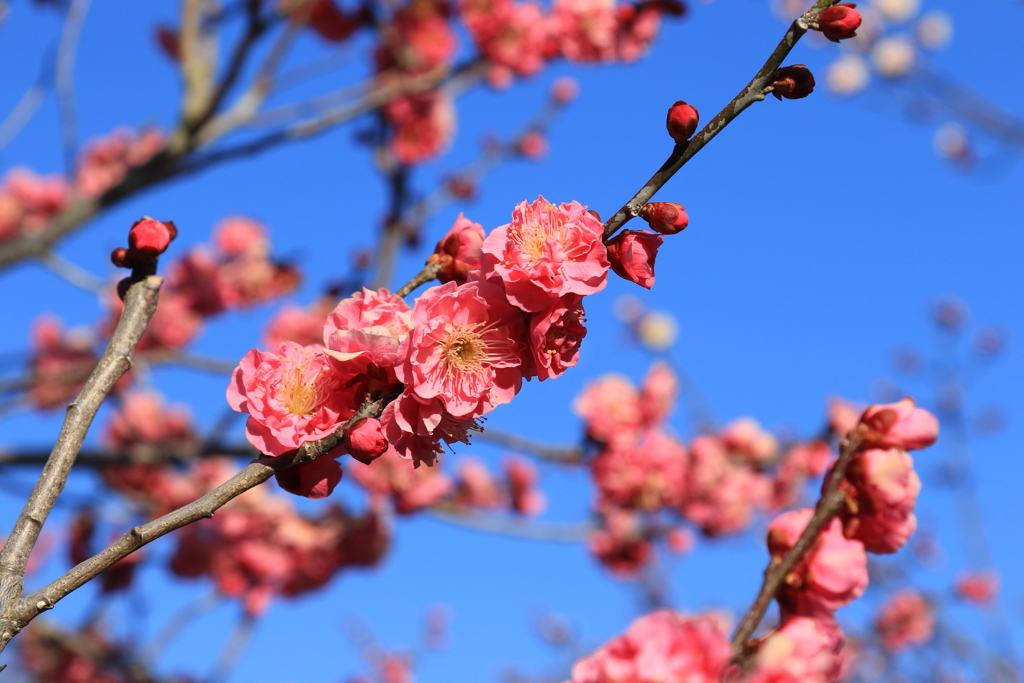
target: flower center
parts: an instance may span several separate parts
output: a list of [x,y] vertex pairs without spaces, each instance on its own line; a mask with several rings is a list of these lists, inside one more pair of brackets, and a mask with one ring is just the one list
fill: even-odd
[[321,370],[316,370],[310,375],[310,366],[306,363],[297,363],[292,359],[286,359],[287,367],[283,371],[279,390],[282,402],[289,412],[295,415],[302,415],[307,416],[316,413],[325,399],[325,393],[323,384],[320,380]]
[[446,335],[439,343],[441,354],[441,361],[446,381],[460,381],[465,375],[482,376],[490,366],[505,360],[515,360],[514,341],[490,338],[485,334],[492,331],[484,321],[463,326],[449,325],[446,331]]
[[521,247],[528,257],[531,265],[536,265],[541,259],[544,246],[549,238],[554,238],[561,244],[564,250],[569,234],[565,227],[566,223],[565,219],[552,204],[537,212],[532,205],[527,207],[528,212],[523,217],[523,222],[519,225],[510,229],[508,233],[510,239]]

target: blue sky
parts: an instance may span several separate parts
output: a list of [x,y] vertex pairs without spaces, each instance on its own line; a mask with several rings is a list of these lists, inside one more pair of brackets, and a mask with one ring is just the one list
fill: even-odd
[[[1024,362],[1015,342],[1024,338],[1024,235],[1021,230],[1024,173],[1011,154],[983,141],[982,150],[1008,160],[991,172],[961,173],[931,151],[935,125],[915,122],[892,105],[891,86],[878,84],[849,102],[821,88],[805,101],[761,102],[745,113],[678,174],[656,198],[684,203],[692,220],[686,232],[665,241],[651,293],[613,277],[606,291],[588,300],[588,333],[580,366],[557,381],[528,385],[513,404],[492,414],[489,425],[557,443],[573,442],[580,432],[570,401],[586,382],[611,369],[639,379],[651,359],[626,343],[611,310],[618,296],[629,293],[677,318],[681,334],[670,355],[699,385],[721,423],[750,414],[770,428],[811,434],[820,426],[829,395],[869,400],[873,380],[889,375],[893,349],[907,344],[930,354],[942,348],[929,319],[934,301],[954,295],[971,307],[970,328],[993,323],[1008,330],[1010,349],[970,387],[967,412],[998,404],[1009,417],[1005,431],[973,443],[977,487],[1008,609],[1019,613],[1024,573],[1014,506],[1024,470],[1017,445],[1024,439]],[[446,603],[453,613],[450,650],[424,660],[420,681],[493,680],[509,665],[539,674],[558,661],[531,631],[537,615],[549,610],[571,617],[586,643],[596,644],[623,629],[637,613],[637,592],[598,569],[584,548],[485,536],[426,518],[399,521],[391,554],[377,571],[346,573],[321,592],[272,607],[232,681],[339,681],[361,667],[342,627],[359,616],[387,646],[410,645],[429,606]],[[635,65],[600,68],[555,67],[504,92],[476,90],[459,100],[459,136],[450,154],[415,173],[416,188],[428,192],[440,175],[475,158],[484,132],[511,133],[541,106],[553,78],[570,73],[580,81],[582,95],[550,133],[551,152],[543,163],[504,164],[487,180],[477,203],[444,209],[427,227],[426,246],[442,236],[460,210],[489,229],[508,221],[514,203],[542,194],[552,201],[578,200],[608,217],[635,192],[671,151],[663,115],[677,98],[695,104],[707,120],[745,85],[785,31],[764,2],[721,1],[693,6],[688,20],[668,23],[649,58]],[[62,246],[61,253],[96,274],[110,274],[105,255],[122,241],[129,222],[143,214],[174,220],[182,232],[171,256],[208,237],[214,222],[233,213],[251,214],[268,224],[278,253],[299,260],[308,278],[295,300],[308,303],[326,282],[344,275],[352,250],[373,244],[386,193],[366,150],[353,144],[358,121],[310,142],[302,142],[154,189],[110,210]],[[76,77],[82,138],[104,134],[118,125],[171,124],[176,110],[177,76],[150,43],[153,24],[176,16],[174,3],[95,3],[85,26]],[[924,0],[924,9],[944,9],[954,17],[957,33],[950,48],[930,58],[936,66],[1009,112],[1024,112],[1018,28],[1024,7],[1004,0]],[[671,566],[674,603],[681,609],[744,608],[754,594],[765,559],[759,536],[708,543]],[[6,320],[0,355],[25,350],[31,320],[41,311],[53,311],[73,325],[90,325],[100,313],[95,299],[72,289],[36,265],[0,273]],[[12,109],[60,32],[58,15],[18,2],[0,33],[0,52],[8,66],[0,93],[0,116]],[[933,473],[944,456],[941,445],[916,457],[925,482],[919,505],[921,524],[935,530],[948,553],[944,565],[920,574],[919,584],[937,592],[947,590],[952,576],[977,560],[965,556],[957,536],[952,493],[935,485]],[[23,164],[45,173],[61,169],[56,108],[51,97],[21,135],[0,154],[0,170]],[[160,670],[208,672],[238,611],[222,606],[168,649]],[[143,627],[122,603],[110,615],[117,633],[151,633],[177,606],[207,591],[207,585],[170,583],[155,561],[141,575],[151,598]],[[208,326],[194,350],[236,360],[252,347],[276,306],[229,316]],[[189,402],[197,416],[217,416],[223,408],[224,378],[162,370],[155,379],[171,400]],[[545,467],[544,490],[553,502],[546,521],[579,521],[586,517],[591,491],[583,474]],[[0,420],[0,444],[49,446],[59,427],[55,417],[20,413]],[[820,76],[839,48],[820,40],[805,40],[788,61],[807,64]],[[326,91],[361,77],[366,45],[355,45],[350,65],[314,85]],[[73,618],[89,606],[90,595],[75,595],[55,609],[54,618]],[[416,273],[426,253],[403,255],[400,276]],[[905,382],[906,390],[926,402],[931,393],[926,383]],[[323,55],[323,47],[309,39],[299,48],[298,57]],[[3,497],[3,524],[16,514],[17,498]],[[482,445],[459,451],[495,459],[502,454]],[[5,475],[14,485],[30,481],[27,470]],[[687,416],[678,410],[673,425],[687,435]],[[87,490],[94,482],[83,476],[69,490]],[[151,546],[158,558],[172,546],[165,540]],[[356,501],[356,491],[343,484],[338,495]],[[976,627],[970,612],[953,611],[955,617]],[[865,614],[866,604],[849,610],[854,621]]]

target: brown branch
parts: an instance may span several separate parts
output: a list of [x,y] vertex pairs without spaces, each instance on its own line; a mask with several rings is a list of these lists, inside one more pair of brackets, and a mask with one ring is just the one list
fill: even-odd
[[772,75],[780,66],[797,42],[806,32],[821,11],[840,0],[818,0],[805,14],[795,20],[767,61],[746,87],[690,140],[676,145],[669,157],[660,168],[635,195],[604,224],[604,238],[609,238],[628,221],[637,216],[642,208],[653,195],[666,184],[671,177],[722,130],[752,104],[765,98],[764,89],[770,84]]
[[[97,411],[116,383],[132,365],[131,356],[156,308],[162,278],[150,276],[132,285],[126,294],[124,310],[106,350],[74,402],[68,406],[66,417],[55,445],[39,478],[0,554],[0,635],[14,634],[22,625],[11,619],[11,609],[21,593],[25,570],[29,556],[48,515],[66,483],[68,475]],[[0,652],[7,639],[0,637]]]
[[[258,451],[248,443],[238,444],[197,444],[183,448],[163,448],[154,444],[141,445],[124,452],[105,450],[83,450],[79,452],[75,462],[76,466],[100,469],[133,464],[185,464],[201,458],[224,456],[233,457],[253,457],[259,455]],[[9,466],[35,466],[45,463],[49,456],[49,452],[36,449],[9,451],[0,450],[0,467]]]
[[441,269],[443,264],[439,262],[426,265],[421,272],[415,276],[401,288],[395,292],[396,296],[403,298],[422,285],[434,280]]
[[440,505],[428,509],[431,516],[440,521],[463,528],[483,533],[530,540],[572,544],[585,542],[589,536],[596,528],[593,523],[556,523],[517,518],[507,515],[482,514],[474,511],[468,514],[456,507],[449,505]]
[[78,142],[78,119],[74,88],[74,71],[80,36],[90,4],[90,0],[72,0],[68,10],[57,53],[55,71],[55,88],[60,120],[61,136],[66,172],[73,173]]
[[863,441],[863,434],[859,429],[850,433],[840,444],[840,454],[833,468],[825,490],[816,505],[813,516],[795,544],[781,561],[771,560],[764,573],[764,580],[756,599],[741,620],[731,642],[734,654],[733,663],[741,663],[757,649],[747,642],[763,618],[766,611],[789,573],[793,571],[818,538],[821,532],[842,508],[846,499],[846,492],[839,487],[845,477],[847,468],[852,457],[859,449]]

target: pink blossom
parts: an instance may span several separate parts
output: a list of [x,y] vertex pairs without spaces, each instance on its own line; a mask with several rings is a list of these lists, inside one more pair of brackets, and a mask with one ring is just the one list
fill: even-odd
[[451,143],[455,130],[455,109],[451,96],[442,91],[435,90],[409,95],[392,101],[384,107],[385,115],[394,125],[391,143],[391,150],[397,160],[406,165],[420,163],[438,155]]
[[393,31],[388,40],[392,53],[397,56],[399,65],[408,70],[430,69],[449,63],[457,47],[457,40],[453,29],[446,15],[446,6],[439,0],[422,0],[404,7],[394,14],[390,27]]
[[108,448],[117,452],[151,449],[167,452],[186,449],[196,444],[196,437],[192,428],[189,410],[183,406],[166,406],[160,394],[154,391],[137,389],[126,392],[119,400],[119,407],[111,416],[104,433],[104,441]]
[[555,300],[567,294],[589,295],[603,289],[607,282],[608,258],[602,239],[603,225],[578,202],[556,206],[539,197],[534,203],[521,202],[513,212],[512,223],[495,228],[483,243],[484,264],[483,270],[485,277],[502,282],[509,301],[523,310],[532,312],[545,310]]
[[305,442],[318,440],[334,432],[354,411],[350,392],[345,391],[336,375],[332,372],[325,356],[318,346],[303,347],[291,342],[283,342],[274,354],[254,349],[247,353],[233,373],[227,391],[227,401],[235,411],[249,413],[245,434],[250,443],[265,454],[277,456],[298,448]]
[[732,422],[723,429],[719,436],[727,450],[735,456],[737,455],[753,464],[761,465],[775,460],[779,453],[779,445],[774,435],[762,429],[756,420],[752,418],[740,418]]
[[458,479],[455,500],[458,504],[467,507],[489,509],[498,508],[504,505],[503,495],[493,477],[484,464],[477,459],[467,458],[460,461],[457,468],[458,472]]
[[785,619],[782,625],[763,639],[755,657],[753,674],[744,683],[831,683],[838,680],[843,663],[841,652],[844,642],[842,633],[832,615],[823,615],[818,618],[791,616]]
[[342,477],[342,468],[335,458],[343,454],[343,449],[338,448],[310,462],[303,463],[275,473],[276,481],[281,488],[293,494],[315,500],[325,498],[331,494]]
[[69,202],[70,194],[67,181],[60,176],[40,177],[30,170],[21,168],[15,168],[8,172],[0,186],[0,241],[13,238],[23,234],[30,234],[38,232],[45,228],[54,216],[64,210]]
[[584,390],[576,398],[573,405],[574,411],[585,421],[587,436],[596,441],[612,445],[632,442],[643,424],[644,416],[639,392],[628,378],[615,374],[607,374],[585,386]]
[[913,646],[925,644],[931,640],[934,632],[934,618],[933,607],[929,601],[916,590],[908,589],[892,594],[880,609],[875,621],[875,627],[881,638],[882,646],[890,652],[897,652]]
[[436,278],[444,284],[450,281],[465,282],[471,272],[480,270],[482,263],[482,254],[481,249],[485,236],[484,228],[479,224],[472,222],[460,213],[449,232],[438,243],[434,253],[428,258],[427,263],[441,263],[441,268]]
[[658,2],[644,2],[636,5],[625,3],[619,5],[618,12],[619,27],[617,37],[616,50],[618,59],[625,62],[633,62],[644,56],[657,36],[660,28],[662,10]]
[[453,481],[437,468],[415,468],[413,462],[404,458],[394,449],[389,449],[385,454],[368,465],[356,464],[349,471],[353,478],[377,498],[388,498],[394,501],[396,511],[401,514],[409,514],[436,504],[449,495],[453,488]]
[[831,397],[828,402],[828,408],[829,428],[838,438],[842,439],[852,430],[856,427],[863,412],[863,406],[859,406],[840,397]]
[[[817,616],[823,611],[832,612],[860,597],[868,585],[867,558],[863,545],[858,541],[844,538],[841,520],[833,518],[823,530],[799,564],[786,578],[777,598],[785,613],[804,616]],[[774,561],[781,561],[794,545],[814,514],[813,508],[784,513],[775,519],[768,527],[768,547]]]
[[650,367],[641,384],[640,404],[646,424],[657,424],[663,422],[672,412],[679,389],[679,384],[677,376],[668,364],[662,361],[657,361]]
[[693,440],[691,447],[691,464],[687,486],[687,496],[680,510],[683,515],[699,527],[704,534],[711,536],[719,536],[738,532],[748,528],[753,520],[755,513],[768,507],[772,491],[772,483],[766,475],[749,467],[731,462],[722,443],[717,437],[704,435]]
[[374,418],[364,417],[354,423],[346,432],[344,438],[344,446],[352,457],[362,463],[367,465],[380,456],[388,449],[389,445],[383,434],[380,421]]
[[639,516],[633,512],[610,507],[602,511],[602,525],[589,537],[589,548],[599,562],[617,576],[624,578],[633,578],[653,558],[653,546],[647,535],[642,530]]
[[607,252],[611,267],[617,275],[650,290],[655,281],[654,266],[658,250],[665,236],[649,231],[623,230],[608,243]]
[[817,440],[812,442],[798,443],[786,452],[775,472],[774,491],[772,505],[773,509],[787,508],[799,502],[801,494],[808,479],[821,476],[833,455],[832,447],[825,441]]
[[521,458],[513,457],[505,461],[504,466],[508,490],[511,500],[512,509],[515,513],[523,515],[537,515],[544,511],[546,500],[544,494],[537,488],[538,474],[534,464]]
[[251,218],[244,216],[232,216],[221,220],[213,230],[213,243],[221,255],[228,259],[238,258],[243,256],[270,257],[270,244],[266,228],[263,224]]
[[975,604],[987,606],[994,603],[999,585],[999,576],[994,572],[964,572],[957,577],[955,585],[955,592],[962,599]]
[[540,5],[532,2],[496,2],[483,11],[474,11],[471,3],[465,2],[463,6],[463,17],[481,53],[497,65],[507,68],[520,75],[532,75],[543,67],[546,57],[545,51],[549,38],[547,22]]
[[659,430],[649,430],[631,447],[616,446],[604,449],[592,461],[592,474],[601,498],[619,507],[650,511],[654,511],[660,508],[680,505],[685,500],[689,455],[684,445]]
[[552,6],[551,31],[560,51],[571,62],[604,62],[612,60],[616,54],[616,42],[619,25],[614,0],[555,0]]
[[861,422],[871,430],[865,438],[865,444],[880,448],[898,447],[908,450],[922,449],[934,444],[938,437],[939,425],[934,415],[926,410],[915,407],[914,399],[907,397],[896,403],[870,406],[861,418]]
[[641,617],[632,623],[626,633],[615,638],[590,655],[578,661],[572,668],[571,683],[718,683],[732,654],[728,640],[717,620],[707,617],[687,618],[669,610],[663,609]]
[[439,398],[447,412],[456,417],[466,419],[479,417],[512,399],[521,387],[524,367],[529,361],[528,350],[522,340],[525,336],[522,313],[507,303],[500,287],[489,282],[474,282],[461,285],[451,282],[427,290],[416,302],[412,317],[412,331],[403,342],[401,355],[406,359],[397,369],[398,378],[417,399],[426,402]]
[[[150,321],[138,345],[138,350],[168,349],[173,350],[180,349],[192,341],[202,329],[203,318],[193,309],[191,300],[172,287],[163,288],[156,311]],[[124,307],[123,301],[112,290],[107,292],[107,301],[110,307],[106,318],[101,322],[100,331],[104,336],[112,335]]]
[[31,382],[28,392],[29,401],[37,408],[50,409],[66,403],[75,396],[96,364],[98,359],[92,348],[92,336],[66,332],[59,319],[44,315],[35,320],[31,333],[31,355],[29,366]]
[[579,348],[587,332],[585,325],[585,313],[582,303],[583,297],[579,295],[569,294],[556,300],[546,309],[532,315],[529,322],[531,347],[536,375],[540,381],[561,376],[567,369],[576,365],[579,358]]
[[417,467],[421,462],[431,466],[443,451],[441,444],[470,443],[469,436],[470,432],[482,430],[475,418],[458,418],[448,412],[439,398],[425,401],[406,391],[387,406],[381,416],[386,438],[401,457],[412,459]]
[[164,135],[155,129],[144,130],[140,135],[126,128],[118,128],[107,136],[90,142],[85,148],[79,159],[75,174],[75,185],[78,192],[87,197],[98,197],[123,181],[131,169],[142,166],[164,149],[166,142]]
[[325,344],[329,340],[332,334],[339,330],[359,330],[378,335],[387,335],[399,340],[404,339],[412,327],[412,308],[402,299],[390,293],[389,289],[372,290],[364,288],[361,292],[356,292],[350,297],[342,300],[327,317],[323,332]]
[[847,480],[854,490],[850,494],[856,505],[855,511],[848,513],[847,534],[861,541],[870,553],[894,553],[902,547],[916,529],[917,521],[913,513],[921,486],[920,480],[913,468],[913,460],[907,452],[899,448],[868,450],[855,455],[847,470]]
[[277,348],[281,342],[288,341],[304,346],[323,342],[324,325],[327,313],[322,306],[316,306],[304,308],[290,304],[280,309],[269,322],[264,330],[263,338],[265,348]]

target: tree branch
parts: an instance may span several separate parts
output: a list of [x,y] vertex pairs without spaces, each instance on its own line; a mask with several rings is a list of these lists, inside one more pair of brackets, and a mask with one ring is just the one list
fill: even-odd
[[11,618],[11,609],[22,590],[25,569],[31,552],[48,515],[66,483],[68,475],[97,411],[116,383],[132,365],[131,356],[156,308],[162,278],[150,276],[132,285],[126,294],[124,310],[106,350],[74,402],[68,406],[66,417],[54,448],[0,554],[0,644],[0,652],[7,639],[2,636],[17,634],[22,625]]
[[862,433],[859,428],[849,434],[840,445],[840,454],[833,468],[825,490],[816,505],[814,514],[800,537],[781,562],[771,561],[765,571],[762,586],[755,600],[741,620],[731,642],[734,654],[733,663],[741,663],[757,649],[747,642],[756,629],[787,575],[796,567],[818,538],[819,534],[842,508],[846,498],[846,492],[839,488],[845,477],[847,468],[852,457],[859,449],[863,441]]
[[583,462],[583,450],[578,447],[564,447],[552,446],[534,441],[514,433],[495,430],[488,427],[474,436],[474,440],[481,440],[508,448],[514,451],[531,455],[544,460],[574,464]]
[[767,61],[746,87],[690,140],[676,145],[669,157],[660,168],[634,196],[631,200],[616,212],[604,225],[604,238],[609,238],[628,221],[637,216],[642,208],[667,181],[723,129],[753,103],[763,100],[765,96],[764,89],[770,83],[771,76],[780,66],[797,42],[807,31],[811,22],[825,9],[840,0],[818,0],[806,13],[794,21]]

